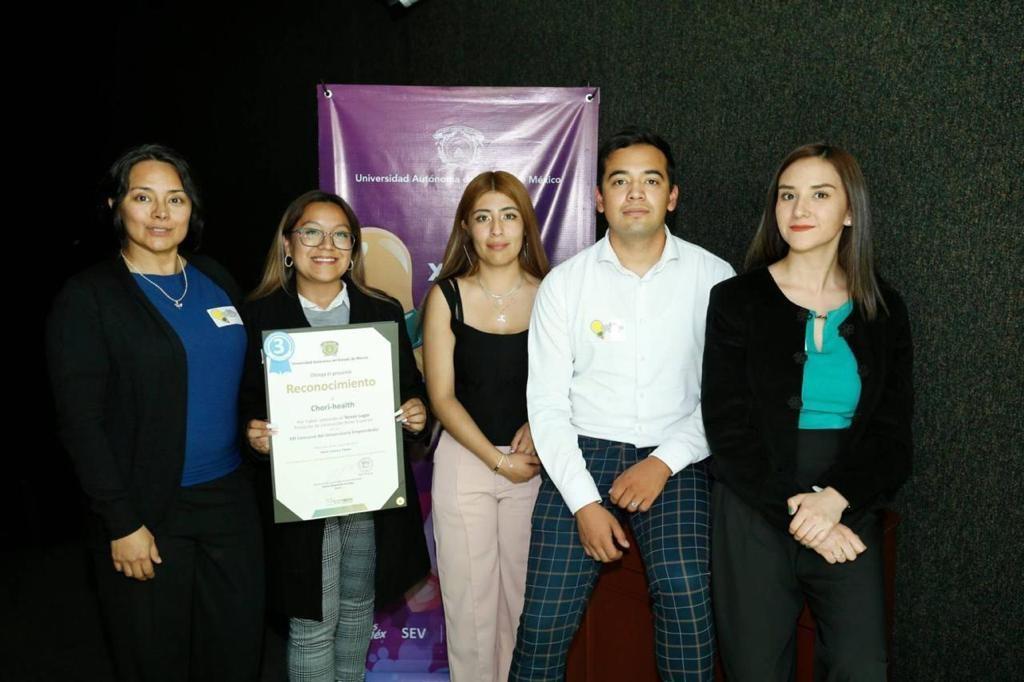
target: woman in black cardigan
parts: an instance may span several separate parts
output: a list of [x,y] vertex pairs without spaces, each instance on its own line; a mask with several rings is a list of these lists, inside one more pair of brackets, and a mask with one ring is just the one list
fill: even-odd
[[[391,603],[430,572],[421,512],[414,492],[415,482],[407,457],[405,478],[410,490],[410,504],[401,508],[329,519],[273,524],[269,467],[263,466],[261,499],[266,505],[268,576],[272,609],[289,617],[288,669],[292,680],[360,680],[364,678],[366,654],[372,631],[373,606]],[[410,434],[423,434],[427,419],[424,388],[405,329],[403,312],[398,302],[365,285],[359,221],[349,205],[337,195],[312,190],[294,200],[284,213],[268,255],[262,281],[243,309],[250,341],[241,394],[241,412],[249,444],[265,465],[273,433],[266,420],[264,375],[260,357],[263,330],[394,320],[399,326],[399,362],[403,428]]]
[[252,680],[258,677],[263,629],[262,543],[252,479],[240,455],[237,428],[237,403],[246,339],[236,307],[239,292],[231,276],[211,259],[181,251],[183,244],[197,245],[202,226],[199,199],[187,164],[175,151],[156,145],[145,145],[129,151],[111,167],[108,205],[122,245],[118,254],[71,278],[55,301],[47,332],[47,349],[61,438],[73,461],[91,509],[87,527],[103,620],[118,680]]
[[794,666],[795,623],[806,599],[818,624],[815,660],[816,680],[885,680],[887,666],[883,596],[880,508],[910,475],[912,397],[912,348],[907,311],[899,295],[876,278],[873,266],[867,189],[856,161],[846,151],[821,143],[795,149],[782,161],[769,190],[765,211],[747,258],[748,272],[716,286],[710,294],[702,384],[702,409],[716,480],[713,502],[712,582],[719,644],[729,682],[789,680]]

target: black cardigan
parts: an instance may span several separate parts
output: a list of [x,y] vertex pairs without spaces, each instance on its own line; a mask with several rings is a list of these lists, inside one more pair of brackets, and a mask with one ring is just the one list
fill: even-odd
[[[187,356],[179,336],[142,291],[120,257],[100,263],[72,277],[57,296],[48,320],[46,347],[61,440],[71,456],[94,517],[88,530],[90,542],[97,545],[128,535],[144,525],[156,533],[181,484],[186,436],[187,392]],[[188,262],[210,278],[238,305],[240,291],[228,273],[208,257],[189,255]]]
[[[324,520],[274,524],[273,519],[269,458],[248,450],[261,465],[257,477],[260,504],[265,523],[268,570],[269,603],[272,609],[286,616],[320,620],[322,616],[322,590],[321,557]],[[374,513],[376,548],[375,598],[378,605],[388,604],[427,575],[430,569],[422,518],[414,479],[407,454],[405,472],[410,504],[404,507]],[[260,356],[263,330],[309,327],[296,294],[278,290],[269,296],[245,303],[243,310],[249,341],[240,400],[240,416],[243,428],[249,419],[266,419],[265,381]],[[416,364],[400,304],[392,299],[387,301],[369,296],[346,281],[351,307],[350,324],[391,320],[399,324],[399,383],[402,402],[417,396],[426,403],[425,390]]]
[[[710,293],[702,374],[702,411],[715,476],[780,529],[788,529],[787,498],[803,491],[794,480],[796,440],[801,403],[805,332],[808,312],[787,299],[766,268],[759,268],[716,285]],[[874,320],[866,320],[857,306],[839,330],[854,354],[862,384],[861,396],[840,459],[818,480],[818,485],[835,487],[852,507],[843,514],[847,521],[879,506],[897,490],[910,474],[912,443],[911,423],[913,410],[912,347],[908,315],[904,303],[896,292],[883,284],[882,292],[888,311],[880,309]]]

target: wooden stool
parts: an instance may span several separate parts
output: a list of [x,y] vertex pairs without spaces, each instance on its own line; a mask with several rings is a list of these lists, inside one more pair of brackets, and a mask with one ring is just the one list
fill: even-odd
[[[604,566],[568,656],[567,682],[609,682],[627,679],[633,682],[659,682],[655,659],[653,618],[643,565],[638,550],[626,551],[623,560]],[[883,545],[887,641],[891,651],[893,618],[896,529],[900,521],[899,515],[887,509],[883,522]],[[813,678],[813,657],[815,634],[815,621],[806,605],[797,622],[797,682],[811,682]],[[716,666],[716,680],[726,682],[719,662]],[[631,547],[636,547],[635,539],[627,526],[626,531]]]

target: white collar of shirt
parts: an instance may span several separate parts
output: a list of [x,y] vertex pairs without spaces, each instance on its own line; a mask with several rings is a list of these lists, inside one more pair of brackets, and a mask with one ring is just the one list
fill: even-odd
[[[676,260],[680,258],[678,245],[666,225],[662,227],[665,235],[665,243],[660,258],[641,279],[645,279],[655,276],[669,261]],[[599,262],[609,262],[623,274],[638,277],[640,276],[624,267],[610,242],[610,227],[605,236],[597,245],[597,258]]]
[[320,312],[329,312],[341,306],[351,308],[348,294],[347,287],[343,282],[342,289],[339,293],[326,308],[322,308],[313,302],[299,294],[298,295],[299,300],[303,309],[313,310]]

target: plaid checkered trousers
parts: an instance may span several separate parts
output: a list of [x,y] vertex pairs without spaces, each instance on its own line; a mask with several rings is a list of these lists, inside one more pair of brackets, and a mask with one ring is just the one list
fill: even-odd
[[[644,563],[652,599],[655,621],[657,665],[662,680],[696,681],[713,680],[714,631],[709,584],[709,483],[705,462],[691,465],[669,478],[661,495],[649,511],[630,514],[610,504],[608,491],[617,476],[654,450],[580,435],[579,442],[588,469],[602,497],[602,504],[621,521],[631,524]],[[563,681],[568,652],[602,565],[586,555],[578,535],[575,519],[552,482],[544,472],[534,511],[525,600],[509,680],[526,682]]]

